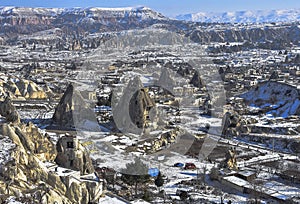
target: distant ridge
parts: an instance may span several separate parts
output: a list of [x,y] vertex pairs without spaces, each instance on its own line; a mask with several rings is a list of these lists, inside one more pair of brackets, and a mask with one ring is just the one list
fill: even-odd
[[157,12],[147,7],[139,6],[137,7],[111,8],[90,7],[88,8],[40,8],[18,7],[0,7],[0,33],[14,33],[30,34],[39,31],[57,28],[73,31],[76,30],[80,32],[90,31],[91,32],[99,32],[125,30],[147,27],[159,22],[169,20],[168,18]]
[[300,7],[299,9],[279,10],[271,10],[265,11],[261,10],[255,11],[246,11],[224,12],[201,12],[188,14],[184,14],[176,16],[176,20],[181,20],[197,22],[214,23],[258,23],[285,22],[289,22],[300,21]]
[[48,16],[56,16],[72,14],[83,14],[87,17],[97,17],[102,15],[109,14],[108,18],[109,17],[119,17],[134,16],[144,18],[165,18],[164,16],[154,11],[147,7],[142,6],[132,7],[109,8],[101,7],[94,7],[82,8],[78,7],[70,8],[51,8],[33,7],[35,8],[27,7],[16,7],[12,6],[2,7],[0,5],[0,15],[3,16],[24,16],[22,17],[29,16],[37,15]]

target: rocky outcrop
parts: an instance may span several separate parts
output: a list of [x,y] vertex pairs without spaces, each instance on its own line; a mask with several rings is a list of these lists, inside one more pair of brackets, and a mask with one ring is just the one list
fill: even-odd
[[[53,116],[53,121],[58,125],[62,127],[81,129],[92,130],[98,131],[99,129],[97,125],[98,124],[95,115],[93,111],[85,101],[82,96],[80,92],[76,90],[75,85],[71,84],[67,87],[67,88],[65,92],[55,110],[55,112]],[[94,123],[94,124],[93,128],[91,125],[87,125],[88,122],[89,124]]]
[[204,87],[204,84],[201,78],[199,71],[196,70],[190,82],[190,84],[191,84],[200,89]]
[[7,83],[3,82],[2,81],[2,85],[6,90],[7,91],[12,94],[12,97],[18,97],[23,95],[21,94],[19,89],[15,83],[9,80],[10,81],[5,82]]
[[[4,34],[2,40],[0,37],[0,44],[18,44],[16,43],[52,45],[51,47],[60,50],[75,50],[87,48],[95,48],[112,37],[104,34],[92,38],[85,33],[102,33],[136,29],[137,28],[162,28],[175,33],[181,33],[186,37],[197,43],[206,44],[212,42],[244,42],[244,45],[231,46],[229,50],[236,51],[245,48],[251,49],[256,47],[267,48],[285,49],[292,42],[297,43],[300,39],[298,23],[288,23],[284,24],[280,23],[272,25],[262,26],[252,25],[242,29],[238,25],[222,24],[215,27],[201,23],[182,21],[167,18],[160,14],[148,8],[143,7],[118,9],[91,8],[83,9],[79,8],[71,9],[22,8],[10,7],[2,7],[0,10],[0,32]],[[38,32],[51,37],[37,38],[34,36]],[[28,34],[28,37],[18,40],[18,35]],[[181,68],[179,73],[185,74],[185,69]],[[73,36],[75,32],[80,36]],[[66,41],[61,39],[69,39]]]
[[0,22],[1,27],[0,32],[9,33],[17,33],[28,34],[44,30],[48,30],[52,28],[61,28],[66,30],[77,30],[82,32],[95,30],[94,31],[102,30],[102,31],[114,29],[115,30],[128,29],[137,27],[147,27],[157,21],[163,20],[166,18],[158,13],[148,8],[144,7],[117,9],[93,8],[89,8],[83,9],[79,8],[69,9],[56,9],[38,8],[2,7],[0,10],[1,17]]
[[[49,193],[63,196],[47,182],[48,180],[48,171],[42,164],[43,161],[53,161],[56,155],[56,151],[54,146],[50,140],[43,134],[39,132],[37,127],[32,124],[27,125],[20,123],[16,124],[1,124],[1,135],[7,135],[16,146],[16,147],[9,152],[11,160],[1,166],[0,183],[0,194],[3,194],[16,197],[24,201],[26,196],[32,194],[30,201],[30,203],[48,203],[50,197]],[[49,192],[42,190],[38,184],[43,182],[48,190],[49,188]]]
[[44,89],[32,81],[23,79],[19,79],[14,77],[10,77],[6,80],[0,80],[0,84],[1,88],[0,91],[1,95],[7,95],[7,94],[13,99],[21,99],[19,98],[26,99],[44,99],[48,98],[48,97]]
[[300,29],[296,25],[287,26],[259,27],[252,26],[246,29],[234,29],[234,26],[228,28],[212,30],[201,29],[195,29],[190,32],[189,35],[194,42],[204,43],[211,42],[246,42],[244,41],[253,42],[264,42],[268,40],[273,41],[279,42],[279,38],[283,42],[287,43],[287,42],[295,39],[299,39],[299,35],[297,38],[296,34]]
[[230,149],[230,151],[229,149],[225,156],[226,160],[225,158],[225,167],[227,167],[227,168],[236,170],[238,169],[237,165],[236,152],[234,149]]
[[226,112],[223,117],[222,122],[222,134],[223,136],[227,136],[232,135],[233,131],[233,129],[234,129],[236,134],[233,134],[234,135],[239,134],[236,131],[238,128],[239,130],[240,123],[239,123],[241,119],[237,113],[233,112]]
[[27,99],[46,99],[47,97],[47,95],[44,90],[35,83],[31,81],[23,79],[21,80],[19,80],[16,84],[21,95]]
[[11,99],[8,97],[6,97],[4,101],[0,101],[0,114],[1,116],[5,117],[8,122],[18,123],[20,122],[20,118],[18,113],[16,109],[12,104]]
[[[54,203],[67,204],[76,203],[76,204],[96,202],[102,192],[101,182],[81,181],[79,179],[66,182],[66,177],[63,177],[55,171],[51,171],[46,164],[53,163],[57,155],[56,148],[47,134],[41,133],[39,129],[33,124],[25,124],[18,122],[14,123],[4,123],[0,125],[0,142],[5,151],[0,151],[0,202],[5,204],[8,197],[13,197],[17,201],[22,203],[45,204]],[[93,167],[86,151],[79,144],[75,157],[81,158],[81,163],[82,169],[89,169],[84,172],[88,171],[93,172]]]
[[[290,85],[278,82],[272,81],[268,81],[259,84],[254,88],[247,92],[238,96],[243,98],[246,104],[249,108],[249,112],[252,114],[265,114],[270,115],[276,117],[281,117],[285,118],[291,115],[300,115],[300,99],[299,92],[297,88]],[[251,110],[251,106],[253,110]]]
[[113,106],[113,118],[116,125],[119,130],[124,132],[128,132],[132,133],[139,134],[143,131],[143,128],[147,126],[149,121],[150,121],[150,117],[149,112],[155,105],[154,101],[150,97],[147,89],[143,87],[141,80],[137,77],[131,80],[130,80],[127,86],[124,90],[123,94],[119,101]]
[[142,88],[144,89],[137,90],[136,93],[134,93],[130,101],[129,106],[129,113],[132,121],[138,128],[142,128],[146,126],[147,124],[147,120],[150,120],[149,115],[149,113],[150,109],[154,107],[155,105],[154,101],[151,99],[146,88]]
[[163,70],[162,68],[161,74],[156,84],[157,86],[161,87],[169,92],[171,92],[173,95],[173,89],[175,86],[175,82],[173,78],[172,79],[171,74],[169,70],[170,69],[165,68]]
[[76,137],[76,136],[67,135],[65,136],[60,138],[58,141],[56,146],[58,154],[55,160],[57,164],[63,167],[71,169],[78,171],[83,175],[85,174],[89,174],[94,172],[94,168],[91,160],[87,151],[81,144]]

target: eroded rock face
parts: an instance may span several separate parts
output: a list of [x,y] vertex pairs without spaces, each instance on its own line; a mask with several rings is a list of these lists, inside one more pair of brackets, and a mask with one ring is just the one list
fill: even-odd
[[0,114],[4,117],[5,117],[8,122],[18,123],[20,122],[20,118],[18,112],[17,112],[15,107],[13,106],[10,98],[8,97],[7,96],[3,102],[0,101]]
[[294,115],[300,115],[300,107],[299,92],[296,87],[291,86],[283,83],[271,81],[267,81],[259,84],[254,88],[247,92],[240,95],[240,97],[244,99],[246,105],[257,108],[262,113],[272,115],[275,117],[281,117],[285,118]]
[[230,169],[237,169],[237,165],[236,152],[234,149],[230,149],[230,151],[229,149],[225,156],[226,158],[225,162],[226,162],[227,167]]
[[[58,105],[53,116],[53,120],[59,125],[63,127],[68,127],[82,129],[86,129],[85,123],[90,122],[96,123],[97,120],[93,111],[89,106],[84,100],[79,91],[74,88],[76,87],[72,84],[70,84],[67,88]],[[89,128],[91,128],[91,126],[88,127]]]
[[19,79],[12,77],[10,77],[6,80],[0,80],[0,87],[1,85],[0,91],[1,95],[9,95],[11,98],[16,99],[20,98],[24,99],[44,99],[48,98],[48,97],[44,89],[36,84],[35,82],[28,80],[23,79]]
[[10,81],[9,80],[6,84],[6,82],[2,82],[2,86],[9,92],[12,93],[12,96],[17,97],[22,96],[19,90],[19,89],[14,82]]
[[198,71],[195,71],[195,72],[190,82],[190,84],[194,85],[195,87],[200,88],[200,89],[204,87],[204,84],[202,80]]
[[151,108],[155,107],[155,103],[150,97],[147,89],[143,87],[142,83],[138,76],[134,78],[134,79],[130,80],[127,86],[124,90],[123,95],[113,109],[113,118],[116,125],[119,130],[132,133],[139,134],[143,131],[143,127],[147,126],[150,119],[150,115],[149,115]]
[[142,128],[147,125],[147,121],[149,117],[149,113],[150,109],[154,107],[155,105],[154,101],[150,98],[149,94],[147,89],[143,88],[144,89],[137,90],[136,93],[134,93],[130,101],[129,106],[129,113],[132,121],[138,128]]
[[226,112],[222,120],[222,135],[225,136],[231,135],[233,134],[232,130],[235,130],[238,126],[238,129],[240,125],[239,122],[241,119],[239,115],[237,113],[233,112]]
[[26,98],[27,99],[46,99],[47,97],[47,95],[44,90],[35,83],[31,81],[22,79],[17,82],[16,85],[18,88],[22,96]]
[[[44,161],[52,162],[56,157],[56,148],[46,134],[40,133],[37,127],[32,124],[27,125],[22,123],[16,124],[11,123],[9,124],[2,124],[0,129],[0,143],[6,147],[5,161],[1,151],[0,154],[0,202],[4,204],[9,196],[15,197],[17,201],[26,203],[47,204],[57,202],[63,204],[96,202],[102,192],[98,190],[101,189],[101,183],[97,182],[91,184],[84,182],[74,183],[74,181],[71,183],[64,182],[60,175],[48,169],[43,162]],[[85,153],[81,145],[78,146],[78,152],[75,152],[75,156],[80,158],[80,162],[76,162],[84,169],[90,169],[85,171],[93,172],[93,167],[86,151]],[[2,135],[7,135],[3,137]]]
[[[1,167],[0,186],[0,195],[6,194],[5,195],[13,196],[21,200],[24,199],[21,195],[31,194],[29,203],[46,203],[49,201],[50,191],[42,191],[38,186],[39,183],[45,183],[45,188],[50,189],[54,188],[48,183],[49,171],[42,165],[42,161],[53,161],[56,155],[56,151],[54,146],[50,140],[38,131],[38,128],[31,124],[27,125],[20,123],[18,124],[2,124],[0,130],[1,135],[5,135],[9,137],[11,141],[15,144],[15,148],[8,150],[11,159]],[[54,191],[60,191],[59,189],[55,189]],[[64,192],[63,188],[60,192]]]
[[71,169],[78,171],[80,171],[81,175],[93,173],[94,172],[94,168],[92,164],[92,162],[86,149],[83,147],[75,136],[67,135],[68,136],[61,137],[58,141],[56,146],[58,154],[57,153],[56,162],[57,164],[63,167]]
[[158,86],[163,88],[172,93],[173,93],[173,89],[175,86],[175,82],[173,78],[172,79],[170,71],[166,68],[164,68],[164,70],[163,68],[160,76],[156,84]]

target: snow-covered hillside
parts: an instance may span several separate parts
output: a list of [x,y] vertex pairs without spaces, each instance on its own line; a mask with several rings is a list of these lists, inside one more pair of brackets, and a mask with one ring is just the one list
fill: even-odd
[[160,22],[168,21],[169,19],[161,14],[146,7],[141,6],[139,7],[111,8],[99,8],[95,7],[87,8],[38,8],[16,7],[0,7],[0,33],[13,33],[32,34],[32,33],[55,28],[66,28],[67,34],[71,30],[78,32],[88,31],[92,32],[101,31],[101,32],[108,31],[124,30],[147,27]]
[[239,96],[244,99],[249,107],[259,110],[259,112],[264,113],[270,116],[281,117],[285,118],[291,115],[299,115],[300,105],[299,94],[298,89],[294,87],[289,85],[277,82],[272,81],[268,81],[261,84],[249,91]]
[[14,149],[16,145],[13,143],[9,137],[0,135],[0,169],[2,172],[2,166],[6,164],[7,162],[11,160],[11,153],[13,149]]
[[61,16],[68,15],[76,15],[80,14],[86,17],[103,17],[107,18],[112,17],[123,17],[121,18],[136,16],[134,17],[139,17],[143,19],[147,18],[158,19],[164,18],[164,16],[154,11],[147,7],[135,7],[113,8],[99,8],[95,7],[87,8],[38,8],[14,7],[0,7],[0,16],[20,16],[24,17],[28,16],[56,16],[63,15]]
[[290,10],[273,10],[265,11],[261,10],[255,11],[247,11],[225,12],[206,12],[201,12],[189,14],[184,14],[176,16],[176,19],[197,22],[205,22],[209,23],[213,22],[224,23],[252,23],[275,22],[291,22],[300,20],[300,9],[292,9]]

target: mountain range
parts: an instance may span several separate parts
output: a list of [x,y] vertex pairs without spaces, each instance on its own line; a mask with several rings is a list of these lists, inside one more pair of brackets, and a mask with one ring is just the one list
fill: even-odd
[[[35,8],[13,7],[0,7],[0,44],[4,45],[21,44],[38,44],[47,45],[52,44],[58,49],[80,49],[85,47],[94,48],[98,47],[103,42],[110,38],[112,33],[149,28],[167,30],[178,34],[182,34],[194,42],[198,43],[225,42],[249,42],[260,43],[264,48],[269,47],[270,49],[270,43],[283,48],[292,42],[297,44],[300,39],[300,30],[299,21],[295,22],[289,22],[300,18],[300,13],[290,11],[274,12],[261,12],[265,15],[257,15],[252,12],[238,12],[221,16],[216,16],[209,21],[209,16],[197,14],[208,21],[233,22],[246,22],[251,20],[251,22],[260,22],[267,21],[272,22],[285,21],[279,19],[286,19],[287,23],[282,23],[263,25],[254,25],[242,27],[238,27],[229,24],[224,26],[210,25],[206,23],[196,22],[192,22],[197,20],[202,21],[196,14],[191,14],[178,17],[178,19],[185,19],[185,21],[169,18],[147,7],[106,8]],[[267,41],[269,44],[263,44]]]
[[289,10],[272,10],[266,11],[262,10],[254,11],[246,11],[224,12],[200,12],[196,13],[186,14],[179,15],[175,17],[178,20],[190,21],[194,22],[217,23],[265,23],[270,22],[268,23],[275,22],[292,22],[300,20],[300,9],[291,9]]
[[154,11],[149,8],[145,7],[110,8],[35,8],[13,7],[0,7],[0,33],[19,33],[28,34],[43,30],[58,28],[66,28],[69,30],[77,30],[81,32],[89,31],[94,32],[101,32],[140,28],[147,27],[159,21],[168,19],[159,13]]

